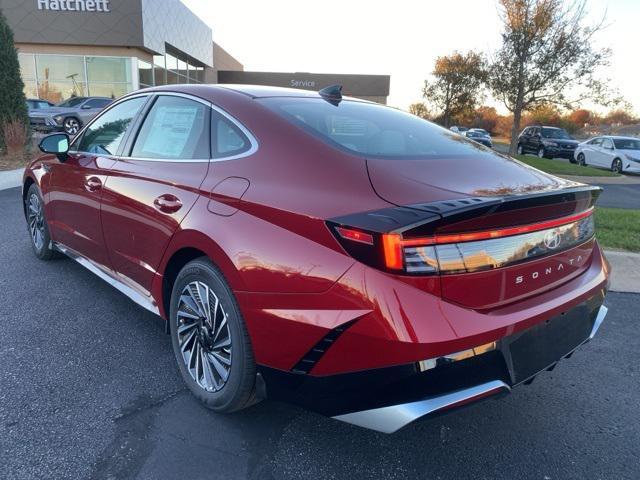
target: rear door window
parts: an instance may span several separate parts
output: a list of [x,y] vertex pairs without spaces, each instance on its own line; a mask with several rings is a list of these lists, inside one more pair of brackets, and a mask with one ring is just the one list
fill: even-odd
[[181,97],[164,95],[159,96],[148,113],[141,127],[131,153],[132,157],[152,159],[181,160],[210,159],[209,122],[209,107],[197,101]]

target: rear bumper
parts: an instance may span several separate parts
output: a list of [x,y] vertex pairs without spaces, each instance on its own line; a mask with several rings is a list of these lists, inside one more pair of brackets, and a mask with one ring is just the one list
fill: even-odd
[[603,306],[604,290],[580,304],[528,329],[482,346],[454,354],[415,363],[352,373],[319,377],[289,373],[262,367],[259,373],[266,386],[265,396],[285,400],[345,422],[386,433],[392,433],[419,418],[447,411],[483,399],[507,393],[514,387],[522,383],[530,383],[541,371],[553,369],[559,360],[570,357],[577,348],[591,340],[603,323],[608,309]]

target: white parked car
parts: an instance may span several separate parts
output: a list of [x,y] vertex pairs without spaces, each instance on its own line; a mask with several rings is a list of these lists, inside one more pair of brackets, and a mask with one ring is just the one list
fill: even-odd
[[574,156],[576,163],[583,165],[587,165],[606,168],[617,173],[640,173],[640,139],[631,137],[613,136],[599,136],[579,144],[575,151]]

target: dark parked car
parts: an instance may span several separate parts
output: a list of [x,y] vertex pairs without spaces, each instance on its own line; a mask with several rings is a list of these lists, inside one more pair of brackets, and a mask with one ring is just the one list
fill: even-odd
[[30,113],[30,119],[31,123],[35,129],[46,132],[59,131],[63,131],[72,136],[78,133],[82,126],[92,119],[99,112],[113,101],[110,97],[73,97],[47,109]]
[[353,424],[391,433],[418,418],[506,392],[550,368],[594,336],[608,311],[603,305],[610,269],[594,235],[593,208],[601,188],[576,184],[530,168],[416,116],[382,105],[342,97],[337,86],[316,92],[253,86],[174,85],[139,91],[121,98],[101,113],[72,140],[63,132],[45,137],[39,146],[43,152],[26,170],[23,182],[24,211],[35,256],[46,261],[63,252],[165,321],[180,373],[190,391],[210,409],[221,412],[237,411],[263,398],[285,399]]
[[478,129],[470,129],[464,132],[464,136],[472,140],[493,149],[493,145],[489,135],[486,131]]
[[541,158],[565,158],[574,161],[574,152],[579,142],[575,140],[562,128],[543,126],[532,126],[524,129],[518,138],[517,152],[521,155],[527,153],[533,153],[537,155]]

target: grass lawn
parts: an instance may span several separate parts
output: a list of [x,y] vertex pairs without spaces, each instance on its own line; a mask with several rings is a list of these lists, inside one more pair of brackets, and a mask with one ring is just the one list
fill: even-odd
[[517,155],[515,158],[533,167],[548,173],[556,175],[588,176],[599,177],[617,177],[619,175],[604,169],[599,169],[588,166],[582,166],[555,159],[538,158],[537,156]]
[[605,247],[620,249],[631,251],[640,252],[640,210],[597,207],[595,213],[596,235],[601,245]]

